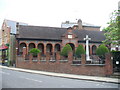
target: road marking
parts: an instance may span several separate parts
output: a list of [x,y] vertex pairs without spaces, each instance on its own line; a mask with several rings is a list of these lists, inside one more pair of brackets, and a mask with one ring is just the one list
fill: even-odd
[[37,82],[41,82],[39,83],[43,82],[41,81],[29,78],[23,77],[19,77],[21,78],[33,81]]
[[10,73],[5,73],[7,72],[0,71],[0,73],[8,75],[10,75]]

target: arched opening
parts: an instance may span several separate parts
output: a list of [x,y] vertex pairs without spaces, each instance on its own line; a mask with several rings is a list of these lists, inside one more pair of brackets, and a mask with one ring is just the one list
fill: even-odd
[[96,55],[96,50],[97,48],[94,44],[92,47],[92,55]]
[[68,43],[71,47],[73,51],[74,54],[75,51],[75,45],[72,43]]
[[35,44],[34,43],[30,43],[29,46],[29,51],[33,48],[35,48]]
[[27,46],[26,43],[21,43],[19,47],[19,54],[22,55],[23,51],[23,47],[26,47]]
[[61,44],[56,44],[55,47],[55,52],[57,52],[61,50],[60,45]]
[[40,43],[39,45],[38,43],[38,48],[41,52],[41,54],[44,54],[44,44]]
[[47,44],[46,47],[46,52],[50,52],[48,53],[52,54],[52,44]]

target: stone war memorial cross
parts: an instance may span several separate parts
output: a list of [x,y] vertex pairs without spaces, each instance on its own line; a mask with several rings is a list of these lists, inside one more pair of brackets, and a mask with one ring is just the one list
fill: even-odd
[[89,54],[89,40],[90,40],[92,39],[88,37],[88,35],[85,36],[87,37],[83,39],[86,40],[86,61],[91,61]]

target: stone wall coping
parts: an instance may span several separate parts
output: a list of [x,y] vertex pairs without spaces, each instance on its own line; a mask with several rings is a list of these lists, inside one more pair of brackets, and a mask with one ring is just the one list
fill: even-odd
[[48,60],[51,62],[55,62],[57,60]]
[[68,62],[68,60],[58,60],[61,62]]
[[35,62],[39,61],[36,59],[31,60],[34,62]]
[[72,60],[75,61],[83,61],[81,60]]
[[42,62],[46,62],[46,60],[39,60]]
[[84,64],[87,66],[105,66],[105,64]]

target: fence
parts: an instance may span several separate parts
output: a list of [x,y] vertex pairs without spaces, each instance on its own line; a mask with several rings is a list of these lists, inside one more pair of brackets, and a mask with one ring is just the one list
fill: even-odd
[[111,56],[110,54],[106,54],[105,63],[106,64],[101,64],[87,63],[86,60],[85,55],[83,55],[81,56],[81,60],[74,60],[73,55],[73,54],[71,51],[68,55],[68,58],[64,59],[66,58],[61,57],[59,52],[57,52],[55,57],[51,56],[48,52],[45,57],[44,55],[43,57],[40,53],[36,56],[38,57],[33,57],[33,55],[32,54],[28,55],[17,56],[16,67],[30,69],[46,71],[50,72],[67,73],[71,74],[88,75],[104,76],[108,76],[112,74],[113,72],[113,67],[112,62],[110,56]]

